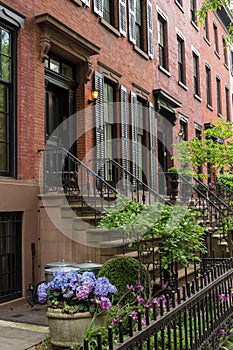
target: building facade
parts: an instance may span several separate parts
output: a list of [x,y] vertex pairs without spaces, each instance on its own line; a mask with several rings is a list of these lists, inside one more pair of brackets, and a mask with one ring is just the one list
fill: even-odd
[[[207,124],[221,117],[225,120],[232,121],[232,53],[226,45],[227,26],[231,18],[226,8],[218,12],[208,14],[204,27],[196,23],[196,10],[202,1],[175,1],[109,0],[102,1],[92,0],[35,1],[5,0],[0,3],[1,54],[0,59],[1,112],[0,161],[0,303],[19,299],[24,296],[29,281],[43,279],[44,268],[47,263],[63,259],[81,263],[91,258],[101,263],[98,252],[73,242],[71,237],[66,237],[52,224],[41,203],[40,168],[46,146],[64,147],[113,185],[116,181],[111,163],[106,160],[104,169],[102,165],[104,159],[117,159],[122,166],[150,187],[163,194],[163,175],[174,164],[171,158],[174,152],[172,144],[195,136],[200,137]],[[65,138],[63,144],[55,132],[60,125]],[[91,99],[92,90],[99,90],[99,96],[95,103]],[[75,116],[70,128],[66,123],[71,116]]]

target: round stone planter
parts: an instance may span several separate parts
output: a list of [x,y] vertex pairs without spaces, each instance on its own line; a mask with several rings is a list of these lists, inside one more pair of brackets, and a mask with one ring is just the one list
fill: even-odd
[[[90,325],[90,323],[92,320],[92,315],[88,312],[72,314],[68,314],[62,313],[61,309],[56,309],[48,308],[46,314],[48,320],[48,324],[50,331],[51,343],[55,346],[62,348],[68,348],[75,345],[82,345],[84,340],[83,335]],[[96,327],[103,327],[106,325],[106,321],[107,315],[101,315],[103,314],[97,316],[92,327],[92,329]]]

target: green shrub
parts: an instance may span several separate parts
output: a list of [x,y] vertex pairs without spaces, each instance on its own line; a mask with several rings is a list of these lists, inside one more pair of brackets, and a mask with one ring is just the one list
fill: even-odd
[[126,285],[136,285],[136,281],[140,281],[140,284],[146,287],[146,291],[150,290],[149,289],[149,276],[145,266],[136,259],[129,257],[124,256],[120,257],[116,257],[109,260],[104,263],[101,268],[99,272],[98,277],[102,276],[106,276],[110,281],[112,283],[117,287],[117,293],[114,298],[114,302],[118,302],[127,292]]

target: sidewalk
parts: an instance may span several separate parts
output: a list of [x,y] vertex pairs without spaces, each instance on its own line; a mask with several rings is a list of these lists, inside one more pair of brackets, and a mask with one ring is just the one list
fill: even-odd
[[32,309],[26,302],[22,301],[22,304],[18,304],[14,306],[10,305],[8,307],[0,308],[0,346],[1,350],[20,350],[33,349],[35,345],[36,345],[42,341],[47,337],[49,330],[48,331],[46,312],[46,305],[35,305]]

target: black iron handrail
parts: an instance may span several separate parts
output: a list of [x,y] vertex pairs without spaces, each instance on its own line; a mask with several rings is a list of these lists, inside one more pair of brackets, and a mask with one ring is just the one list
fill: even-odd
[[81,215],[84,216],[90,213],[95,216],[95,224],[97,224],[97,218],[106,206],[112,205],[112,201],[118,192],[114,187],[102,178],[75,156],[63,147],[55,147],[57,148],[49,147],[44,152],[44,179],[43,177],[44,185],[44,193],[59,192],[64,191],[69,204],[74,200],[80,199],[81,205]]
[[[142,203],[146,204],[146,198],[150,204],[151,202],[151,196],[152,194],[154,200],[158,200],[163,203],[167,205],[171,205],[171,203],[169,202],[163,197],[153,189],[136,176],[126,169],[120,164],[118,162],[111,158],[106,158],[102,161],[112,163],[120,172],[120,180],[125,179],[129,179],[130,182],[136,184],[135,186],[135,190],[137,194],[137,201],[139,202],[140,191],[142,191]],[[146,193],[149,193],[149,196],[146,196]]]
[[227,208],[228,213],[231,212],[233,213],[233,208],[220,197],[216,195],[212,189],[204,183],[199,180],[199,179],[195,177],[193,178],[198,185],[203,187],[207,192],[208,194],[208,198],[210,198],[214,199],[214,202],[219,204],[220,203],[226,210]]

